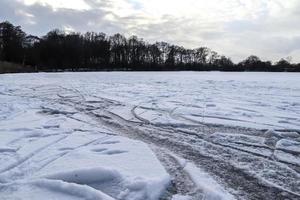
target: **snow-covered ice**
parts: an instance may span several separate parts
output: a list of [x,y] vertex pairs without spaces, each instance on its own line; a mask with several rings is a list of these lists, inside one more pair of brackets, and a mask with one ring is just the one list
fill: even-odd
[[[172,154],[172,155],[180,165],[182,167],[183,171],[187,173],[191,178],[195,185],[195,191],[201,193],[201,197],[200,195],[199,198],[207,200],[235,200],[235,198],[230,194],[212,178],[209,174],[195,166],[193,163],[187,161],[182,158]],[[193,197],[189,196],[178,195],[174,195],[172,199],[173,200],[190,200],[194,199]]]
[[[0,199],[39,199],[45,196],[50,199],[111,199],[134,200],[156,200],[168,193],[170,181],[192,181],[205,199],[231,199],[235,196],[252,196],[257,199],[275,194],[283,198],[286,194],[300,198],[299,168],[300,164],[300,81],[298,73],[232,73],[210,72],[100,72],[98,73],[59,73],[13,74],[0,75]],[[158,149],[162,147],[188,161],[171,162],[170,170],[153,149]],[[165,198],[176,200],[194,199],[188,184]],[[176,174],[181,173],[187,174],[176,180]]]
[[[99,97],[125,103],[112,111],[122,115],[130,120],[132,116],[126,113],[124,106],[137,106],[131,111],[136,113],[141,119],[145,119],[154,123],[179,123],[184,120],[193,123],[201,122],[233,125],[259,128],[288,129],[299,129],[300,125],[299,117],[300,109],[300,82],[298,73],[236,73],[204,72],[200,73],[194,72],[145,72],[135,73],[113,72],[108,75],[105,73],[72,73],[17,75],[1,75],[1,86],[2,90],[10,90],[11,92],[26,93],[32,90],[39,91],[39,95],[45,94],[49,92],[57,92],[62,97],[68,97],[69,94],[59,93],[59,90],[66,89],[75,90],[83,96],[87,97],[86,101],[93,101],[93,98],[99,101]],[[4,104],[1,108],[2,113],[0,117],[9,117],[2,114],[14,108]],[[8,83],[11,88],[6,88]],[[53,88],[49,88],[52,84]]]
[[145,143],[120,136],[103,126],[86,123],[81,120],[94,121],[88,117],[76,112],[72,108],[51,102],[46,99],[35,99],[31,95],[40,95],[31,93],[25,94],[26,90],[19,87],[17,90],[27,97],[12,94],[4,95],[10,86],[1,87],[0,102],[1,115],[0,128],[0,199],[92,199],[110,200],[114,199],[135,200],[143,199],[156,200],[163,194],[170,181],[169,176],[155,155]]

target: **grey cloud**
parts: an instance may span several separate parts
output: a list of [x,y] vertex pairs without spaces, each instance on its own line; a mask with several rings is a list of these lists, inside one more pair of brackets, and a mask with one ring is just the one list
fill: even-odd
[[[5,0],[0,1],[0,20],[8,20],[15,24],[20,24],[26,32],[28,32],[39,35],[43,35],[52,29],[57,28],[63,28],[68,25],[77,31],[87,31],[89,30],[106,32],[113,33],[121,31],[121,27],[116,23],[110,22],[112,21],[105,20],[105,16],[109,14],[114,14],[107,11],[101,9],[82,10],[84,11],[69,9],[61,9],[53,10],[52,7],[39,4],[35,4],[30,6],[26,6],[20,2]],[[33,15],[34,17],[19,16],[17,13],[18,10]],[[31,20],[35,22],[34,24],[28,22]],[[93,23],[92,27],[88,26]]]
[[[296,4],[293,8],[277,16],[270,16],[265,7],[257,20],[238,20],[226,22],[222,21],[211,22],[204,19],[194,19],[187,17],[178,17],[169,15],[161,16],[161,19],[154,22],[150,20],[145,16],[134,12],[130,15],[121,17],[118,13],[114,13],[110,11],[113,6],[114,1],[110,0],[84,0],[92,8],[88,10],[56,9],[54,11],[52,7],[39,4],[35,4],[30,6],[26,6],[19,1],[13,0],[0,0],[0,21],[8,20],[17,25],[21,25],[26,32],[36,34],[41,36],[45,34],[50,30],[56,28],[72,27],[76,31],[91,31],[104,32],[110,35],[119,32],[126,35],[136,35],[143,38],[147,41],[153,42],[158,41],[165,41],[190,48],[194,48],[200,46],[208,46],[222,54],[230,56],[236,61],[240,60],[251,54],[256,54],[266,59],[275,61],[281,57],[285,57],[300,51],[300,28],[299,24],[300,16],[300,2]],[[140,5],[136,1],[128,0],[128,2],[133,3],[133,8],[138,10]],[[300,56],[294,57],[294,61],[300,62]]]

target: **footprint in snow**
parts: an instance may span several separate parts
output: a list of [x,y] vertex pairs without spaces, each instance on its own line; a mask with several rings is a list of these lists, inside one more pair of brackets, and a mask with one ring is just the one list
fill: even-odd
[[110,155],[112,155],[125,153],[129,151],[117,150],[107,150],[109,151],[105,151],[101,154]]
[[93,149],[90,151],[99,152],[97,153],[102,152],[108,150],[105,148],[101,148],[99,149]]
[[54,119],[50,120],[43,125],[43,128],[48,129],[59,128],[61,123],[63,123],[67,120],[65,118],[61,118],[59,119]]
[[67,147],[58,149],[60,151],[67,151],[74,150],[74,148]]
[[129,151],[117,150],[108,150],[105,148],[101,148],[99,149],[92,149],[91,151],[98,153],[100,153],[104,155],[111,155],[120,154],[128,152]]
[[7,153],[7,152],[11,153],[15,153],[17,150],[13,148],[5,147],[0,147],[0,153]]
[[102,144],[116,144],[120,142],[118,141],[106,141],[104,142],[100,143]]

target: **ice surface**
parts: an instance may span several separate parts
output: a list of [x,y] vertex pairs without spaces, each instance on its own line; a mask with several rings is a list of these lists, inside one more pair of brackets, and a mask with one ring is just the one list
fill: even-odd
[[214,180],[210,175],[205,172],[201,170],[191,163],[187,163],[187,164],[184,169],[191,177],[192,179],[196,184],[203,192],[203,199],[210,200],[234,200],[235,198],[231,195]]
[[[65,98],[71,98],[77,100],[81,96],[75,96],[61,91],[60,86],[43,86],[33,85],[30,80],[27,86],[38,92],[28,92],[25,85],[8,85],[1,87],[0,98],[0,199],[73,199],[108,200],[116,199],[133,200],[156,200],[164,193],[170,181],[170,177],[149,147],[145,143],[119,136],[104,126],[99,124],[89,116],[79,112],[70,106],[56,102],[57,94],[61,95]],[[5,80],[0,79],[1,86]],[[38,79],[33,78],[33,82]]]
[[[0,76],[0,194],[6,199],[16,199],[20,197],[39,199],[45,195],[57,199],[117,199],[132,200],[147,199],[152,200],[157,199],[165,190],[170,181],[170,177],[146,144],[120,136],[118,132],[110,128],[107,124],[127,131],[126,126],[149,129],[149,137],[167,142],[175,141],[186,147],[191,147],[194,152],[216,160],[223,160],[235,169],[242,170],[264,183],[268,182],[288,193],[299,195],[298,171],[300,164],[299,150],[300,134],[300,81],[298,73],[244,73],[196,72],[114,72],[110,73],[50,73],[28,74],[8,74]],[[186,171],[198,185],[201,193],[212,199],[224,199],[232,197],[221,186],[206,173],[191,163],[183,162]],[[205,134],[200,131],[203,123],[237,126],[270,130],[260,135],[248,133],[222,131]],[[172,199],[187,199],[190,197],[177,194]],[[100,119],[105,119],[106,124],[102,124]]]
[[[235,198],[230,194],[220,185],[217,182],[213,177],[206,172],[196,166],[192,163],[187,161],[182,158],[175,155],[172,155],[182,167],[184,171],[188,174],[193,181],[195,183],[196,187],[195,189],[202,193],[202,199],[209,200],[235,200]],[[192,199],[192,197],[181,195],[175,195],[172,200],[188,200]]]
[[[201,122],[233,125],[269,129],[300,129],[300,87],[299,74],[295,73],[232,73],[210,72],[141,72],[131,73],[115,72],[113,73],[73,73],[50,74],[2,75],[1,84],[10,84],[11,88],[1,87],[2,92],[13,91],[21,94],[29,92],[36,87],[35,91],[49,99],[54,97],[46,94],[52,91],[65,98],[74,99],[85,96],[85,100],[94,103],[104,98],[119,102],[119,108],[113,107],[111,111],[129,120],[133,118],[132,113],[128,112],[136,106],[135,113],[141,118],[156,123],[180,123],[189,121],[190,123]],[[17,114],[19,109],[11,104],[1,106],[0,117],[9,117],[9,112],[14,109]],[[65,88],[69,88],[69,93],[59,91]],[[40,85],[46,82],[48,86]],[[74,92],[79,95],[74,97]],[[54,87],[59,84],[60,88]],[[126,109],[129,105],[130,109]]]
[[81,199],[90,200],[113,200],[115,199],[105,194],[100,191],[87,186],[72,183],[68,183],[60,180],[55,180],[41,179],[39,180],[27,181],[19,182],[15,182],[8,184],[2,185],[0,191],[1,195],[1,199],[9,200],[24,199],[36,200],[45,199],[53,199],[57,200],[61,199],[66,200],[83,200]]
[[300,154],[300,142],[292,140],[286,139],[281,139],[281,140],[277,142],[276,147],[276,149],[286,150],[292,152]]

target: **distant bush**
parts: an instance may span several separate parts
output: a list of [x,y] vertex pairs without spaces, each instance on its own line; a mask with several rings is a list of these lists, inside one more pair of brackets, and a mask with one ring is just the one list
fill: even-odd
[[3,61],[0,61],[0,74],[3,73],[14,73],[29,72],[33,72],[36,71],[32,68],[34,67],[27,66],[23,66],[19,64],[12,63]]

